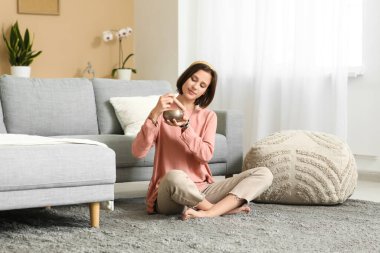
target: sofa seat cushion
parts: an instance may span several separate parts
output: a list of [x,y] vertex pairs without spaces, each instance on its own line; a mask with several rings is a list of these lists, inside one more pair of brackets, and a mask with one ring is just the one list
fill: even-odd
[[44,136],[61,135],[98,134],[98,130],[94,91],[91,83],[88,79],[80,78],[60,78],[56,79],[42,78],[22,78],[4,75],[0,79],[0,94],[5,126],[8,133],[37,135]]
[[290,130],[272,134],[256,143],[247,154],[244,160],[243,170],[264,166],[269,168],[273,174],[274,178],[272,185],[269,189],[259,196],[258,201],[270,203],[297,204],[336,204],[344,202],[353,192],[357,184],[357,172],[355,160],[351,151],[346,143],[333,135],[324,133],[298,130],[290,131]]
[[[120,135],[105,134],[103,135],[86,135],[64,136],[54,136],[57,138],[72,138],[87,139],[96,141],[101,142],[105,144],[110,148],[114,150],[116,154],[116,164],[117,168],[132,167],[146,167],[153,166],[154,156],[154,146],[145,157],[141,159],[136,158],[132,155],[131,148],[134,137],[130,136]],[[217,133],[216,137],[214,155],[212,159],[209,163],[226,163],[226,159],[228,154],[227,145],[227,141],[225,136]]]
[[12,191],[64,187],[86,186],[105,184],[111,184],[115,182],[115,154],[111,149],[102,146],[78,144],[56,144],[54,145],[39,145],[21,146],[17,145],[9,146],[0,146],[0,191]]

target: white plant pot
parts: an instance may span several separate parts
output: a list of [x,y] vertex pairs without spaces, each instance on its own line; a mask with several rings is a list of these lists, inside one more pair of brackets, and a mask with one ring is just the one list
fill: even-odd
[[11,66],[11,75],[19,77],[30,78],[31,72],[31,67],[29,66]]
[[131,78],[132,70],[130,69],[117,69],[116,74],[117,79],[124,80],[131,80]]

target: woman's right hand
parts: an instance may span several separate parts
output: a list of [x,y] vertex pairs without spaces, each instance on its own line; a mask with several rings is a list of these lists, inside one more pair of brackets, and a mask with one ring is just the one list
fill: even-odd
[[175,96],[175,94],[171,93],[167,93],[161,96],[160,97],[156,105],[151,112],[149,116],[154,122],[157,121],[158,117],[165,111],[169,109],[174,102]]

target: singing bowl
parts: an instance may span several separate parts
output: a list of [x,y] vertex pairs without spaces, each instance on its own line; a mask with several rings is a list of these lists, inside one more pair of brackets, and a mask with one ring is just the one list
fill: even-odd
[[183,111],[178,109],[174,109],[176,110],[168,110],[163,112],[163,116],[165,120],[173,121],[171,120],[175,119],[177,121],[182,121],[183,119],[183,115],[184,117]]

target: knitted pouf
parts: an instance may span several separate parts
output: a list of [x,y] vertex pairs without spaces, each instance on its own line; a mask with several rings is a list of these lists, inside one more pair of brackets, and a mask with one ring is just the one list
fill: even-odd
[[272,172],[274,176],[273,182],[270,188],[258,197],[257,201],[267,203],[298,204],[321,204],[326,205],[342,203],[351,196],[357,184],[357,170],[355,161],[352,153],[347,144],[335,136],[324,133],[298,130],[296,131],[286,131],[275,133],[263,139],[255,144],[246,155],[244,159],[243,170],[261,166],[268,167]]

